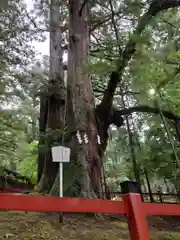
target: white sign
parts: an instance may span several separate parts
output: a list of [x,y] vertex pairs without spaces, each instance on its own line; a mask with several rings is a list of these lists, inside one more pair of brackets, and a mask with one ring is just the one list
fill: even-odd
[[69,162],[70,160],[70,148],[65,147],[61,146],[54,146],[56,147],[52,147],[52,161],[55,162]]
[[56,146],[51,148],[52,154],[52,161],[55,162],[59,162],[59,193],[60,197],[63,197],[63,163],[65,162],[69,162],[70,160],[70,148],[65,147],[61,146]]

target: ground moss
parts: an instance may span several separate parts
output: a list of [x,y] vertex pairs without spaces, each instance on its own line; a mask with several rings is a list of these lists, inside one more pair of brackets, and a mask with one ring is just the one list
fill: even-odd
[[[60,224],[58,221],[58,214],[48,214],[16,212],[6,211],[0,211],[0,239],[23,240],[41,240],[45,239],[54,240],[114,240],[129,240],[128,227],[127,222],[117,220],[113,222],[110,218],[103,220],[98,220],[92,217],[88,217],[68,214],[64,218],[64,224]],[[154,227],[151,233],[151,240],[180,240],[180,233],[174,232],[161,231],[157,231]]]
[[173,232],[169,232],[161,231],[163,232],[158,232],[150,234],[152,235],[151,239],[154,240],[180,240],[180,233]]

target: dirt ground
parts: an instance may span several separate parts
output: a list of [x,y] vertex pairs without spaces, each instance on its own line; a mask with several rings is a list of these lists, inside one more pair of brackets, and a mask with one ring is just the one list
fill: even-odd
[[[64,223],[60,225],[57,214],[37,213],[14,212],[6,211],[0,211],[0,239],[35,240],[41,240],[45,239],[52,240],[129,240],[128,233],[127,219],[123,216],[108,216],[103,220],[98,220],[93,217],[87,217],[76,215],[68,215],[64,216]],[[166,218],[166,219],[158,217],[149,218],[149,228],[151,232],[151,240],[180,240],[180,218]]]

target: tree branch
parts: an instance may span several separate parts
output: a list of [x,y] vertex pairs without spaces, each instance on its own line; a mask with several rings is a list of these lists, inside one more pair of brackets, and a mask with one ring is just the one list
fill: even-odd
[[79,16],[81,17],[83,9],[88,1],[89,0],[84,0],[84,2],[83,2],[79,11]]
[[[137,106],[126,109],[120,110],[117,112],[121,115],[129,115],[135,112],[150,113],[156,114],[160,114],[160,110],[157,108],[150,107],[150,106],[143,105],[141,106]],[[174,121],[180,120],[180,116],[178,116],[171,112],[164,110],[162,110],[162,112],[163,116],[171,120],[175,120]]]
[[111,75],[109,82],[102,101],[102,105],[108,105],[108,107],[112,107],[113,96],[117,87],[118,83],[121,81],[123,72],[129,61],[135,52],[136,50],[137,36],[140,36],[153,17],[157,15],[160,11],[166,10],[170,8],[174,8],[180,6],[180,0],[153,0],[149,7],[148,11],[142,16],[136,29],[130,38],[126,46],[123,51],[117,64],[117,68],[116,73],[113,73],[116,77],[117,78],[112,77],[112,73]]
[[117,85],[119,81],[119,74],[116,72],[112,72],[110,77],[110,81],[108,83],[107,89],[105,90],[101,105],[104,110],[105,108],[108,114],[112,106],[113,99]]
[[121,54],[121,50],[122,52],[120,45],[118,31],[115,20],[115,14],[112,1],[113,0],[109,0],[111,12],[111,19],[112,23],[115,33],[117,44],[119,52],[119,54]]
[[147,12],[141,18],[137,27],[126,46],[122,54],[122,59],[119,65],[118,70],[120,77],[122,74],[122,72],[127,65],[133,54],[135,53],[136,49],[136,42],[137,36],[140,36],[144,30],[147,25],[149,23],[153,16],[157,15],[160,11],[169,9],[170,8],[174,8],[180,6],[180,0],[154,0],[151,4]]
[[179,7],[180,5],[180,0],[153,0],[149,8],[148,12],[153,16],[154,16],[161,11],[166,10],[170,8],[172,8]]

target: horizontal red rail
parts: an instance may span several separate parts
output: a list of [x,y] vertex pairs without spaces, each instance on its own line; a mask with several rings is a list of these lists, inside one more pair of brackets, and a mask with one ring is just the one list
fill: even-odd
[[84,212],[91,213],[89,212],[100,213],[112,213],[117,214],[119,213],[124,214],[126,213],[123,201],[100,200],[95,200],[75,198],[60,198],[49,196],[31,196],[13,195],[9,195],[4,194],[0,195],[0,210],[4,210],[25,211],[48,212]]
[[144,212],[148,215],[163,215],[176,216],[180,216],[180,205],[178,204],[163,204],[147,203],[143,203],[143,208]]
[[[76,198],[60,198],[48,196],[30,196],[14,195],[10,195],[4,194],[6,195],[0,195],[0,210],[15,210],[26,211],[49,212],[92,212],[122,214],[128,213],[125,209],[123,201],[99,200],[82,199]],[[166,204],[160,205],[162,204],[148,203],[142,203],[143,211],[148,215],[169,215],[180,216],[180,205],[174,204]]]
[[24,211],[47,212],[73,212],[96,213],[104,213],[123,214],[127,214],[128,218],[128,222],[131,240],[150,240],[148,226],[146,218],[147,215],[159,215],[180,216],[180,205],[174,204],[166,204],[146,203],[142,202],[140,194],[136,193],[127,193],[129,194],[124,194],[123,201],[101,200],[97,199],[89,200],[91,199],[69,198],[63,198],[48,196],[30,196],[7,194],[0,194],[0,210]]
[[[0,195],[0,210],[17,210],[24,211],[51,212],[49,211],[58,212],[91,212],[110,213],[119,214],[117,213],[123,214],[127,213],[125,209],[123,201],[99,200],[82,199],[76,198],[60,198],[48,196],[28,196],[10,195],[4,194],[6,195]],[[180,216],[180,205],[176,204],[164,204],[146,203],[142,203],[143,211],[148,215],[169,215]]]

